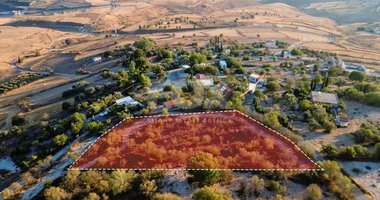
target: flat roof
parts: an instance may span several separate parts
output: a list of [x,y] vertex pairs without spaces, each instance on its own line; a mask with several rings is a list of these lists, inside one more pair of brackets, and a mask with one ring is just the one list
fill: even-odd
[[311,95],[312,97],[312,101],[315,102],[325,103],[332,104],[336,105],[339,104],[339,100],[336,94],[334,93],[328,93],[312,91]]

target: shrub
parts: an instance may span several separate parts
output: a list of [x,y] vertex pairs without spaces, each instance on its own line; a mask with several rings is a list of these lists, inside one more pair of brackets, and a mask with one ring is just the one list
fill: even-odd
[[63,146],[67,143],[68,137],[66,134],[62,134],[55,136],[53,140],[54,144],[54,145],[59,146]]
[[230,193],[223,191],[217,189],[213,187],[209,187],[207,186],[200,189],[196,190],[193,196],[194,200],[232,200],[232,197]]
[[281,89],[281,85],[279,84],[277,80],[270,80],[272,81],[268,81],[267,85],[266,83],[266,89],[267,87],[268,91],[272,92],[277,91]]
[[232,171],[230,170],[224,170],[220,172],[220,179],[219,183],[222,185],[229,185],[231,182],[234,176]]
[[297,48],[294,48],[291,52],[292,55],[299,56],[303,54],[302,50]]
[[304,199],[307,200],[318,200],[322,199],[323,195],[322,194],[321,188],[317,185],[315,184],[311,184],[306,188],[305,195]]
[[354,71],[350,73],[349,78],[350,80],[357,81],[361,82],[364,81],[365,77],[365,74],[360,72]]
[[88,194],[89,195],[85,197],[84,200],[100,200],[101,199],[99,195],[96,193],[92,192]]
[[199,53],[196,53],[194,52],[190,54],[189,60],[191,65],[193,66],[197,64],[205,63],[207,59],[207,57],[206,56]]
[[88,130],[92,132],[96,132],[100,131],[103,127],[104,124],[101,122],[92,121],[88,123],[87,126]]
[[310,101],[306,99],[305,99],[301,101],[300,104],[300,108],[305,111],[308,110],[310,110],[312,107],[312,105]]
[[6,188],[8,189],[3,190],[1,194],[2,198],[5,200],[9,200],[14,199],[14,195],[15,195],[13,191],[13,190]]
[[[208,153],[201,152],[196,152],[193,156],[192,155],[188,161],[187,168],[190,169],[202,169],[200,170],[192,170],[189,172],[192,176],[191,179],[203,186],[204,185],[211,185],[218,182],[220,179],[220,171],[211,169],[218,169],[219,167],[219,163],[218,161],[212,154]],[[210,169],[208,170],[201,170],[203,169]]]
[[44,195],[45,199],[50,200],[62,200],[69,199],[70,197],[70,196],[65,190],[58,187],[50,187],[44,191]]
[[151,50],[153,47],[154,43],[151,39],[147,38],[145,38],[145,37],[137,41],[133,44],[136,48],[140,49],[146,52]]
[[62,110],[69,110],[71,106],[72,105],[68,102],[63,102],[62,105]]
[[364,101],[367,104],[374,106],[380,107],[380,92],[373,92],[365,94]]
[[21,135],[23,133],[23,129],[21,127],[17,126],[12,126],[10,131],[12,135]]
[[180,200],[182,199],[178,196],[174,194],[170,193],[165,193],[163,194],[156,194],[153,199],[156,200]]
[[377,143],[375,146],[375,157],[380,158],[380,143]]
[[110,185],[110,189],[111,189],[113,195],[117,195],[121,193],[126,192],[131,186],[131,184],[134,179],[134,175],[130,172],[120,170],[116,170],[111,173],[108,178],[108,181]]
[[22,116],[18,115],[14,116],[12,118],[12,125],[15,126],[20,126],[25,124],[25,120]]
[[261,192],[264,188],[265,187],[265,183],[264,179],[261,178],[255,175],[255,177],[254,175],[251,179],[251,182],[254,188],[254,192],[257,193]]
[[139,189],[146,198],[151,199],[152,199],[154,195],[158,189],[158,186],[157,188],[155,180],[142,180],[144,181],[140,184]]

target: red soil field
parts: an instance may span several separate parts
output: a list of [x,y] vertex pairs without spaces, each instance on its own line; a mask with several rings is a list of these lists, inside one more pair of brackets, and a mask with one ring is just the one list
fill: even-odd
[[187,160],[196,152],[204,152],[211,153],[218,161],[221,169],[244,170],[317,170],[321,169],[288,139],[257,121],[237,111],[225,111],[223,112],[182,114],[166,116],[154,116],[139,118],[131,118],[127,119],[102,136],[72,165],[71,169],[89,170],[93,169],[106,170],[122,169],[131,170],[181,169],[192,170],[187,168]]

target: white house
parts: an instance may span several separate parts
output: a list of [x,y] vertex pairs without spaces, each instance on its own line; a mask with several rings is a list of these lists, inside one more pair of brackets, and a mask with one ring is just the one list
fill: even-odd
[[265,75],[260,75],[252,73],[253,74],[250,74],[248,78],[249,82],[255,84],[259,87],[260,87],[266,83],[266,79]]
[[227,62],[224,60],[219,60],[219,62],[218,63],[220,68],[223,69],[227,68]]
[[276,41],[277,40],[267,40],[265,44],[264,45],[265,47],[270,48],[277,48]]
[[24,14],[24,11],[19,10],[15,10],[11,12],[16,16],[20,16]]
[[190,68],[190,66],[188,65],[182,65],[182,69],[186,69],[185,70]]
[[102,61],[102,57],[101,56],[97,56],[92,58],[93,63],[97,63]]
[[282,55],[283,58],[292,58],[292,56],[291,52],[285,51],[284,51]]
[[128,107],[142,106],[142,104],[132,98],[133,97],[128,96],[117,100],[116,99],[116,104],[119,105],[124,105]]
[[365,66],[363,65],[346,64],[345,64],[343,68],[345,72],[346,71],[350,72],[355,71],[366,73],[367,73],[367,70]]

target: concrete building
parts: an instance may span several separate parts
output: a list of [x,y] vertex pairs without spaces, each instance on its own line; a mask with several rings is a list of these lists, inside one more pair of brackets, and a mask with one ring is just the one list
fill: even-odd
[[253,74],[250,74],[248,78],[249,82],[255,84],[259,87],[263,86],[266,82],[266,78],[265,75],[260,75],[252,73]]
[[339,100],[337,96],[337,94],[333,93],[328,93],[312,91],[311,96],[312,101],[315,102],[330,104],[334,106],[338,106],[339,104]]
[[116,101],[116,105],[124,105],[128,107],[143,106],[142,104],[132,98],[133,97],[128,96],[117,100]]
[[292,58],[292,56],[291,52],[285,51],[282,53],[282,57],[286,59]]
[[219,60],[218,64],[221,69],[223,69],[227,68],[227,62],[224,60]]
[[97,63],[102,61],[102,57],[101,56],[97,56],[92,58],[93,63]]
[[264,45],[266,48],[277,48],[276,41],[277,40],[267,40]]
[[367,70],[365,66],[363,65],[347,64],[345,64],[343,68],[345,72],[346,71],[350,72],[355,71],[360,72],[367,73]]

